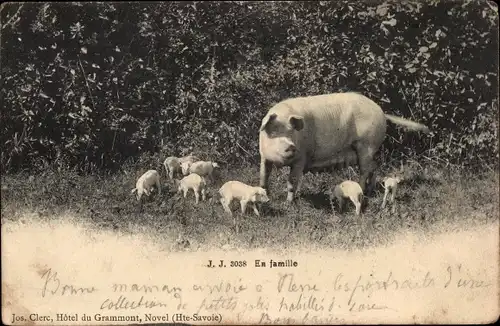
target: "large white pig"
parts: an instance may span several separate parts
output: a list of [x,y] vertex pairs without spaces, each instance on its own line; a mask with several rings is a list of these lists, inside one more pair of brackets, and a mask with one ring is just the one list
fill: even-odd
[[287,184],[288,195],[286,201],[293,202],[296,192],[300,189],[303,172],[327,169],[339,164],[350,165],[358,164],[360,168],[360,179],[359,183],[365,193],[371,193],[375,183],[375,176],[374,172],[376,165],[373,158],[384,140],[387,126],[386,120],[405,127],[411,130],[422,131],[428,133],[429,129],[425,125],[384,113],[379,105],[359,93],[347,92],[320,95],[287,99],[273,106],[262,120],[259,136],[259,149],[261,158],[260,177],[260,186],[268,191],[269,177],[273,165],[277,167],[290,166],[290,172]]

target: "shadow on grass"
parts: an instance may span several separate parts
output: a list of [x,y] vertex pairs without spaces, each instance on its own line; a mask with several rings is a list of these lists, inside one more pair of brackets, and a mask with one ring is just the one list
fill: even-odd
[[408,204],[409,203],[415,198],[408,193],[400,193],[402,194],[398,194],[397,198],[397,202],[402,203]]
[[284,214],[284,210],[281,208],[268,205],[263,205],[261,209],[262,209],[262,214],[264,217],[268,216],[273,217],[280,216]]
[[306,193],[301,195],[301,199],[302,198],[310,203],[315,209],[328,210],[330,211],[331,209],[330,197],[326,194],[321,192],[317,193]]
[[414,187],[422,185],[434,187],[438,186],[442,184],[442,181],[439,180],[434,178],[429,178],[422,176],[418,175],[408,180],[403,182],[402,185],[410,185],[410,187],[414,188]]

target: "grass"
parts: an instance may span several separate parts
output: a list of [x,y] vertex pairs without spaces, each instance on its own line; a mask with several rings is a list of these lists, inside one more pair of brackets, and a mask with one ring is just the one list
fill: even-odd
[[[22,173],[2,176],[2,225],[8,220],[19,220],[28,214],[40,220],[49,220],[68,213],[100,229],[111,229],[126,233],[146,233],[163,240],[169,245],[168,250],[206,250],[220,248],[248,249],[261,248],[277,249],[284,248],[296,248],[307,251],[320,248],[357,249],[389,244],[400,232],[414,232],[427,237],[438,231],[466,228],[495,221],[499,216],[499,170],[487,170],[483,172],[445,169],[431,166],[424,167],[412,162],[405,167],[405,180],[398,189],[396,212],[391,212],[390,207],[380,211],[383,194],[383,189],[379,186],[374,196],[368,199],[368,204],[363,215],[359,217],[354,215],[354,206],[350,202],[342,214],[333,212],[328,196],[323,194],[328,188],[345,179],[359,180],[356,169],[345,169],[332,174],[305,174],[300,196],[294,205],[285,203],[288,169],[274,170],[271,176],[271,202],[263,208],[261,217],[256,217],[250,208],[240,222],[240,233],[235,233],[231,219],[225,214],[216,196],[218,188],[226,181],[237,180],[254,185],[258,184],[259,177],[258,166],[246,166],[229,170],[222,167],[216,184],[209,184],[208,200],[195,205],[193,192],[189,193],[186,200],[176,195],[173,183],[166,176],[160,165],[153,167],[161,171],[163,192],[162,196],[153,196],[140,211],[134,196],[130,193],[138,176],[151,167],[137,169],[131,166],[114,175],[80,175],[71,171],[59,171],[50,168],[36,175]],[[240,216],[239,205],[233,201],[235,215]],[[388,174],[395,170],[385,169],[379,175]]]

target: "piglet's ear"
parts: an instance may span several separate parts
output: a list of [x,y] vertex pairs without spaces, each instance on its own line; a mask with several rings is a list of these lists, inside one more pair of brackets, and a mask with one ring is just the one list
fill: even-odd
[[289,121],[291,125],[295,130],[299,131],[303,129],[304,127],[304,122],[303,117],[295,115],[291,115],[293,116],[290,116]]
[[270,123],[276,119],[277,115],[278,114],[273,113],[273,114],[267,116],[263,118],[262,124],[260,130],[261,131],[265,130],[265,129],[268,125]]

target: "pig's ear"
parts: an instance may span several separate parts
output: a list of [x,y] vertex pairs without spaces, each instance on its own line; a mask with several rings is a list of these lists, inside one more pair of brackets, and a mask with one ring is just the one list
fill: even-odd
[[304,127],[304,121],[303,117],[295,115],[291,115],[293,116],[290,116],[289,121],[291,125],[295,130],[299,131],[303,129]]
[[269,124],[270,123],[276,119],[277,115],[278,114],[273,113],[273,114],[267,116],[263,118],[262,124],[260,130],[261,131],[265,130],[266,128]]

